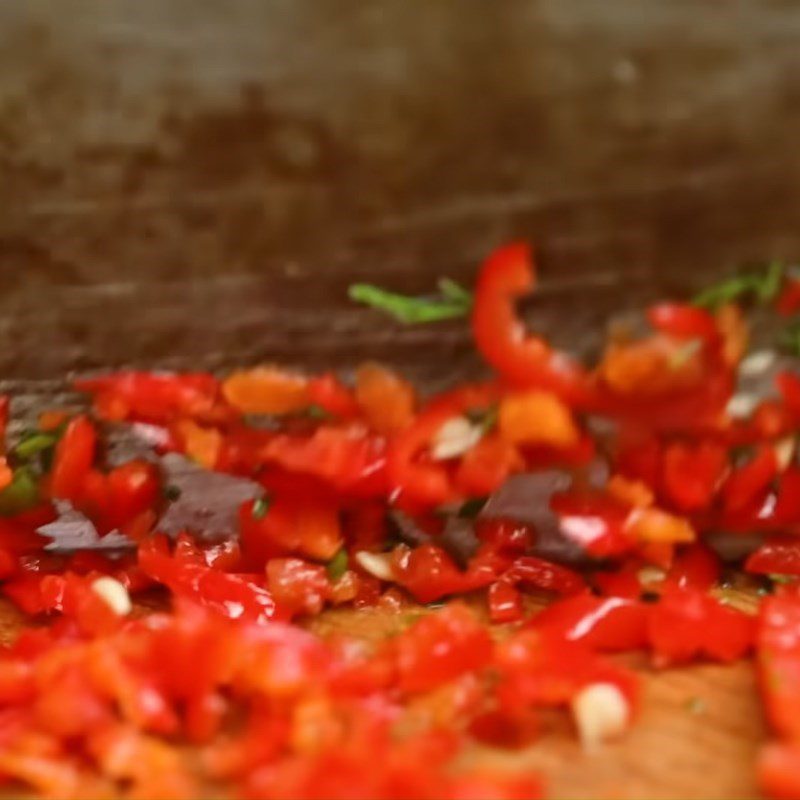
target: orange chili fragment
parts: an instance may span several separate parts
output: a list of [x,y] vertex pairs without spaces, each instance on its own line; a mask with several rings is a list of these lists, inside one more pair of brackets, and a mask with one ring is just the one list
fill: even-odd
[[522,394],[509,394],[501,400],[498,413],[498,428],[501,436],[508,441],[520,445],[543,445],[558,448],[568,448],[576,445],[580,437],[580,433],[568,406],[553,393],[540,391],[530,391]]
[[301,375],[270,366],[262,366],[250,370],[233,372],[222,384],[222,392],[225,398],[231,405],[242,413],[280,415],[300,411],[310,404],[307,378]]
[[360,366],[356,373],[355,397],[369,425],[377,432],[385,434],[392,434],[408,426],[413,419],[416,400],[413,387],[394,372],[371,361]]
[[223,442],[221,433],[213,428],[201,427],[189,419],[179,421],[175,426],[175,430],[182,441],[186,454],[207,469],[214,469],[218,461]]

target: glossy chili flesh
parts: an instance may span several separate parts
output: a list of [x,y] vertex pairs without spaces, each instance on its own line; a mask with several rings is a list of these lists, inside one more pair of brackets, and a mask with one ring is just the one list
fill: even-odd
[[[224,375],[128,371],[78,380],[75,387],[92,397],[91,411],[75,415],[50,408],[23,436],[7,436],[9,401],[0,397],[0,591],[32,624],[0,650],[0,783],[51,797],[195,798],[223,787],[225,796],[248,798],[535,798],[545,794],[547,778],[480,753],[534,746],[558,715],[571,715],[576,733],[587,748],[624,735],[639,715],[642,700],[638,676],[617,655],[638,651],[654,669],[754,657],[772,740],[752,767],[767,795],[800,798],[800,556],[800,471],[795,446],[800,427],[800,375],[780,371],[768,396],[743,403],[734,394],[748,333],[743,311],[730,304],[710,311],[684,302],[662,302],[645,311],[649,333],[611,337],[596,364],[582,363],[527,326],[520,303],[538,284],[530,247],[513,243],[488,256],[476,279],[469,320],[477,349],[494,373],[490,379],[426,396],[388,366],[365,363],[350,381],[329,371],[315,376],[269,364]],[[217,490],[204,483],[199,495],[169,478],[177,457],[184,470],[231,481],[244,493],[225,503],[223,529],[210,530]],[[359,608],[386,622],[388,635],[363,636],[334,620],[356,620]],[[121,427],[146,445],[135,459],[121,458],[108,437]],[[776,303],[782,316],[798,312],[796,281],[787,278]],[[712,547],[720,532],[745,545],[726,566]],[[520,502],[496,505],[514,481],[531,481]],[[192,502],[197,508],[176,528],[165,523]],[[747,599],[724,587],[734,571]],[[540,488],[545,476],[558,476],[551,489]]]

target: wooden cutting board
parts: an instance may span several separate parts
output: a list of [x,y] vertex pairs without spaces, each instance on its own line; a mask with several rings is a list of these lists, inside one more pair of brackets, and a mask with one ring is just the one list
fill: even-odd
[[[566,716],[546,720],[541,738],[527,750],[510,753],[476,748],[466,754],[466,758],[513,769],[537,771],[544,779],[548,798],[568,800],[634,800],[641,797],[650,800],[727,800],[759,797],[754,780],[754,762],[765,731],[757,696],[752,665],[742,662],[730,666],[700,665],[676,669],[653,670],[642,657],[630,663],[642,675],[643,697],[641,715],[630,733],[621,740],[587,752],[582,749]],[[374,641],[396,632],[418,613],[399,615],[373,610],[335,610],[324,613],[309,626],[318,634],[346,633]],[[0,641],[11,641],[24,626],[24,618],[6,601],[0,600]]]

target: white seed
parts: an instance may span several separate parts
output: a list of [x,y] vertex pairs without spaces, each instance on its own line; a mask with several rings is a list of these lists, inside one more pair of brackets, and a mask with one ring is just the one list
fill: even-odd
[[457,457],[468,451],[481,439],[483,432],[481,427],[473,424],[463,416],[458,416],[450,419],[441,426],[433,438],[432,445],[430,451],[432,458],[436,460],[443,460]]
[[749,417],[758,405],[759,399],[756,395],[744,393],[740,393],[732,396],[727,404],[726,411],[729,416],[738,419]]
[[749,355],[741,361],[738,368],[741,376],[754,377],[762,374],[772,367],[777,358],[776,351],[762,350],[753,353]]
[[115,579],[109,576],[102,576],[91,583],[91,589],[119,616],[125,616],[129,614],[133,607],[129,594],[125,586]]
[[629,718],[629,709],[627,701],[621,692],[615,685],[608,683],[596,683],[588,686],[579,692],[573,699],[571,705],[573,714],[578,730],[579,737],[584,747],[590,747],[620,735],[627,729]]
[[662,569],[654,566],[646,566],[638,570],[637,577],[640,583],[644,585],[658,583],[664,580],[666,576],[666,572]]
[[388,581],[394,580],[394,573],[392,567],[390,554],[385,553],[373,553],[366,551],[358,551],[354,557],[357,563],[367,572],[371,575],[381,580]]
[[168,446],[170,439],[170,434],[168,430],[161,426],[146,423],[136,422],[131,425],[131,429],[135,436],[150,446],[157,447]]
[[780,472],[786,470],[791,463],[795,455],[796,441],[794,436],[787,436],[774,443],[774,452]]

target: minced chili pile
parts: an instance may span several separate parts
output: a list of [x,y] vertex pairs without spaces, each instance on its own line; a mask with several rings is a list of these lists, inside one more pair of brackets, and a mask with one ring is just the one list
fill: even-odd
[[[655,667],[755,657],[766,715],[774,735],[754,766],[764,792],[780,799],[800,796],[800,361],[749,347],[747,307],[761,304],[790,319],[800,309],[800,283],[785,271],[738,279],[687,302],[662,302],[646,309],[647,333],[610,336],[598,363],[587,366],[526,329],[515,303],[535,289],[536,275],[529,247],[514,243],[491,254],[478,273],[474,294],[443,280],[440,298],[406,298],[361,285],[353,295],[413,323],[469,315],[477,349],[495,377],[425,397],[397,372],[375,363],[363,364],[348,381],[331,372],[311,376],[270,364],[225,375],[126,371],[78,380],[74,386],[92,398],[90,413],[43,412],[35,428],[8,437],[9,399],[0,403],[0,592],[29,619],[21,634],[0,650],[0,781],[53,798],[431,798],[519,800],[544,796],[547,778],[465,757],[475,745],[506,751],[534,747],[554,708],[565,710],[587,748],[626,734],[640,706],[637,674],[614,660],[616,652],[645,651]],[[331,607],[375,608],[402,621],[396,635],[378,640],[311,632],[307,621]],[[749,589],[750,605],[731,602],[722,584],[732,570]],[[122,432],[138,442],[138,452],[121,456],[113,441]],[[757,392],[741,387],[761,374]]]

